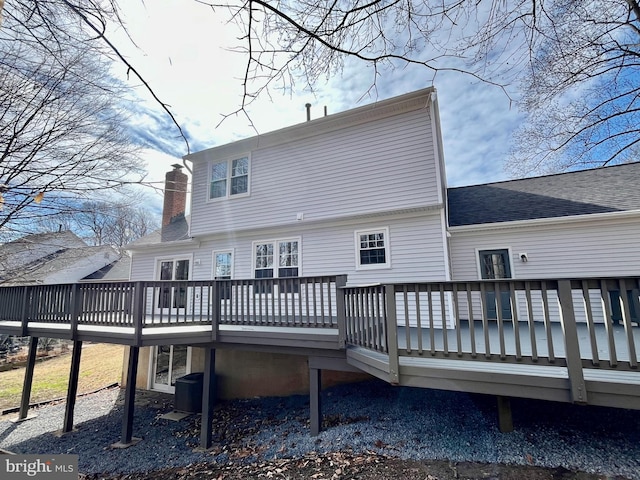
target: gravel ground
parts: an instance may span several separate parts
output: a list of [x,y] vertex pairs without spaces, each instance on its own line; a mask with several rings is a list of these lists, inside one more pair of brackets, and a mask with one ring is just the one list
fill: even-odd
[[539,466],[635,479],[640,479],[640,411],[590,407],[517,399],[512,400],[515,431],[506,435],[497,430],[495,398],[485,396],[393,386],[375,380],[323,390],[323,408],[325,429],[317,438],[309,435],[308,396],[300,396],[219,402],[214,420],[214,447],[208,452],[197,451],[200,417],[194,414],[178,422],[159,418],[172,408],[168,404],[135,406],[134,435],[144,440],[129,449],[114,449],[109,446],[119,440],[123,407],[116,401],[121,390],[114,388],[77,399],[75,413],[76,431],[60,437],[55,435],[63,423],[64,404],[48,405],[36,410],[37,418],[15,424],[4,417],[0,422],[0,448],[17,453],[78,454],[80,471],[87,474],[105,473],[116,474],[149,471],[167,467],[181,467],[200,462],[235,463],[245,464],[276,459],[303,457],[313,452],[322,453],[345,451],[356,453],[371,453],[413,460],[441,460]]

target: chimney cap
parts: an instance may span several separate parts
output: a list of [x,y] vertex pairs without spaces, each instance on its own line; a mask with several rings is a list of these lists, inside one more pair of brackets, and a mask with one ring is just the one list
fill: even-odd
[[175,164],[170,165],[176,170],[182,169],[183,167],[183,165],[177,163]]

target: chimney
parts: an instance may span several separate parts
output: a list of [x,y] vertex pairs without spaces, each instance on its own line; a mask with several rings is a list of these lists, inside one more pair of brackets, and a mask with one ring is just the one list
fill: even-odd
[[166,173],[165,178],[165,185],[162,224],[163,227],[171,223],[172,219],[179,215],[184,215],[186,208],[186,197],[188,181],[188,176],[182,172],[182,165],[178,164],[171,165],[174,169]]

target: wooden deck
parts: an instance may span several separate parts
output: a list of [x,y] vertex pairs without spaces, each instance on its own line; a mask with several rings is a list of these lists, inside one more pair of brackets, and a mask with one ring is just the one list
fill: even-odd
[[[393,384],[483,393],[506,397],[524,397],[587,404],[640,409],[639,328],[640,298],[639,278],[548,280],[513,280],[348,286],[346,275],[281,279],[231,280],[181,282],[127,282],[116,284],[79,284],[0,288],[0,333],[37,337],[65,338],[81,344],[83,340],[130,345],[128,376],[135,379],[139,347],[162,344],[184,344],[202,347],[205,352],[205,373],[203,426],[213,413],[215,348],[241,348],[308,356],[310,366],[312,433],[320,431],[320,370],[361,370]],[[132,392],[128,392],[121,444],[131,443]],[[68,402],[73,404],[74,371],[80,358],[73,361]],[[21,416],[26,414],[30,384],[26,381]],[[72,428],[73,406],[65,419],[65,429]],[[206,447],[212,435],[203,428],[202,443]],[[509,302],[506,310],[500,302]]]

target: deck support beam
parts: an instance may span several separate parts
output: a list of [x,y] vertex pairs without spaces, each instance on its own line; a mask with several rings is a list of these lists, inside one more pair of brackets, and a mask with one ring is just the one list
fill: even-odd
[[127,381],[125,391],[125,397],[121,438],[120,442],[111,445],[115,448],[126,448],[139,442],[140,438],[134,438],[132,434],[135,400],[136,381],[139,356],[139,346],[130,346],[129,353],[127,373]]
[[216,385],[215,360],[216,349],[211,347],[205,347],[205,356],[203,381],[201,427],[200,444],[200,448],[205,450],[210,448],[212,444],[212,421],[216,397]]
[[73,431],[73,420],[76,397],[77,393],[81,358],[82,346],[82,341],[74,341],[71,363],[65,410],[65,415],[63,424],[62,433],[67,433]]
[[318,436],[322,427],[321,382],[321,369],[309,367],[310,398],[310,424],[311,436]]
[[509,433],[514,430],[510,398],[502,396],[496,396],[497,400],[498,418],[499,429],[501,433]]
[[23,420],[27,418],[30,403],[30,399],[37,351],[38,341],[38,337],[31,336],[30,340],[25,375],[18,420]]

